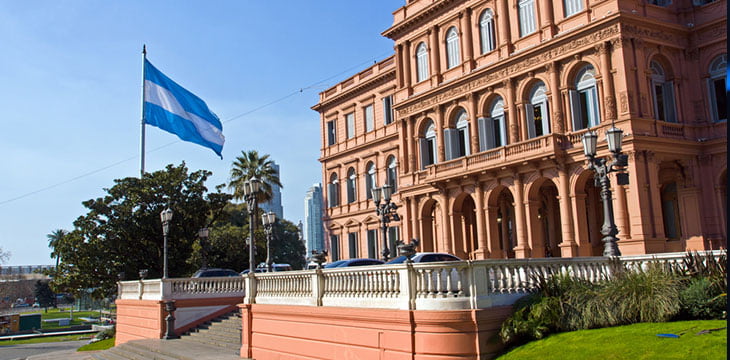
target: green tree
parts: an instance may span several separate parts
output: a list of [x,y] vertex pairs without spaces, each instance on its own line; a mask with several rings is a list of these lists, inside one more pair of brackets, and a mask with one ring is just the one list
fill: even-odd
[[60,259],[59,255],[55,250],[65,236],[67,236],[69,232],[63,229],[57,229],[46,236],[49,242],[48,246],[52,249],[50,256],[56,259],[56,268],[57,270],[59,265]]
[[34,293],[35,298],[39,305],[45,309],[45,312],[47,312],[49,306],[55,306],[55,295],[49,285],[48,281],[37,280],[35,284]]
[[59,275],[53,279],[52,286],[56,291],[77,294],[88,289],[93,289],[91,295],[95,298],[103,298],[115,292],[119,273],[124,273],[127,279],[137,278],[139,270],[147,268],[149,278],[161,278],[163,262],[163,239],[160,212],[169,206],[174,213],[170,226],[168,246],[168,270],[170,277],[188,277],[197,268],[189,262],[199,228],[209,226],[211,220],[223,214],[224,207],[231,200],[231,195],[220,192],[223,185],[216,187],[216,192],[209,192],[204,184],[211,173],[202,169],[189,174],[184,162],[178,166],[169,165],[163,170],[144,174],[143,178],[131,178],[117,179],[114,186],[105,190],[106,196],[82,202],[89,211],[74,222],[74,228],[53,250],[60,257]]
[[230,181],[228,185],[233,191],[233,197],[240,200],[244,198],[243,183],[255,177],[262,182],[262,190],[257,198],[259,203],[271,200],[272,196],[272,185],[277,185],[281,188],[283,188],[278,175],[268,154],[262,156],[255,150],[251,150],[247,152],[242,150],[242,155],[236,158],[232,165]]
[[296,270],[302,269],[306,263],[305,257],[306,249],[303,241],[300,240],[297,225],[285,219],[279,219],[275,225],[274,230],[274,239],[271,245],[272,257],[272,261],[276,263],[288,263]]

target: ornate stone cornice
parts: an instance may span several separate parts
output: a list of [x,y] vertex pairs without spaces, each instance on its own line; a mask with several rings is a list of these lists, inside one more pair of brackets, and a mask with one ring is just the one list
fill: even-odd
[[411,16],[407,16],[404,20],[392,26],[381,33],[381,35],[389,38],[395,40],[401,35],[421,23],[431,19],[433,17],[441,10],[447,7],[451,7],[452,5],[464,2],[466,0],[443,0],[441,1],[437,1],[425,8],[419,11],[415,14]]

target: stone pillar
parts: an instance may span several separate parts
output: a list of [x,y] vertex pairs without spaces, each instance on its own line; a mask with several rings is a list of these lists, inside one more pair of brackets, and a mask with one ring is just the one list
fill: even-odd
[[473,49],[474,45],[473,41],[471,21],[472,12],[471,8],[467,8],[465,12],[460,15],[460,25],[463,36],[462,46],[464,55],[464,59],[463,63],[465,67],[465,72],[469,72],[474,69],[473,53]]
[[429,42],[430,57],[431,77],[431,83],[433,87],[437,86],[440,82],[440,51],[439,32],[439,28],[436,24],[430,31]]
[[516,258],[526,258],[530,257],[530,250],[528,242],[527,242],[526,225],[525,204],[523,196],[523,184],[519,174],[515,173],[514,176],[514,195],[515,207],[514,205],[515,213],[515,228],[517,241],[517,245],[514,250]]
[[470,154],[479,153],[478,130],[478,124],[477,120],[478,116],[477,103],[477,96],[473,93],[467,94],[468,106],[468,114],[470,142]]
[[[448,253],[453,254],[452,236],[451,215],[450,204],[448,193],[449,192],[443,189],[439,197],[439,202],[442,207],[442,220],[443,228],[442,226],[443,244],[444,252]],[[438,221],[435,218],[434,221]]]
[[487,249],[489,258],[500,258],[504,256],[500,248],[500,244],[502,240],[499,236],[499,231],[498,227],[502,224],[497,223],[498,206],[490,206],[487,203],[485,211],[486,221]]
[[510,144],[520,141],[518,121],[519,117],[517,110],[517,107],[515,103],[515,91],[512,79],[506,79],[503,83],[506,89],[507,97],[506,101],[508,101],[506,105],[508,112],[506,119],[508,129],[509,139],[507,139],[507,143]]
[[408,199],[410,199],[411,214],[411,219],[412,235],[411,233],[412,238],[416,238],[420,241],[424,241],[421,238],[419,222],[420,215],[418,212],[418,202],[416,197],[412,197]]
[[575,240],[577,247],[577,256],[592,256],[592,246],[588,232],[586,209],[586,193],[576,193],[571,196],[572,214],[575,220],[573,225]]
[[602,76],[603,106],[604,119],[608,121],[615,121],[617,117],[615,94],[613,75],[611,71],[610,46],[608,42],[604,42],[595,46],[600,55],[601,71]]
[[476,254],[476,259],[484,259],[488,258],[489,250],[487,246],[487,235],[485,221],[485,213],[484,194],[478,179],[475,185],[475,195],[476,199],[475,208],[476,222],[477,234],[476,232],[478,247]]
[[559,62],[555,61],[547,64],[550,80],[549,88],[551,93],[551,99],[550,106],[552,110],[551,119],[551,132],[561,134],[565,132],[563,104],[560,88],[559,71],[560,67]]
[[406,160],[403,165],[403,169],[400,170],[402,174],[405,174],[416,171],[416,152],[414,143],[418,140],[414,133],[414,124],[411,117],[406,117],[401,121],[404,121],[406,126],[405,132],[406,146]]
[[434,109],[435,113],[435,117],[437,134],[437,144],[438,158],[436,162],[445,162],[445,148],[444,133],[445,121],[442,107],[437,105]]
[[512,44],[509,23],[509,8],[507,0],[497,0],[496,5],[497,7],[495,15],[498,28],[496,35],[499,45],[499,50],[500,58],[507,58],[512,51]]
[[549,0],[540,0],[539,8],[541,20],[541,40],[544,41],[551,39],[554,36],[556,32],[554,24],[553,3],[555,1]]
[[402,55],[404,76],[403,75],[404,83],[404,87],[408,89],[408,95],[412,94],[410,90],[412,86],[411,77],[411,71],[412,59],[410,53],[410,42],[406,41],[403,47],[403,57]]
[[544,257],[545,253],[544,249],[545,245],[545,230],[538,216],[538,210],[540,207],[540,201],[529,199],[524,200],[525,219],[526,223],[525,231],[527,239],[526,244],[527,251],[525,251],[525,257]]
[[610,183],[613,185],[612,193],[615,195],[614,202],[614,214],[618,231],[618,238],[621,240],[631,240],[631,235],[628,221],[629,219],[626,198],[626,190],[625,186],[617,184],[615,173]]
[[563,164],[558,164],[558,194],[560,211],[561,227],[562,243],[559,245],[562,257],[572,257],[577,256],[577,246],[573,234],[573,218],[571,210],[569,191],[570,183],[567,165]]

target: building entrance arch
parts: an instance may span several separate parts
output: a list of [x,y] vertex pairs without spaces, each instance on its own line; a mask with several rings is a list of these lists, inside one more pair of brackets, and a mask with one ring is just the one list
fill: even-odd
[[534,257],[561,257],[561,251],[558,245],[562,242],[561,221],[561,216],[558,195],[558,190],[556,184],[550,179],[544,177],[533,182],[528,193],[529,211],[528,217],[530,225],[527,227],[530,233],[532,253]]
[[478,245],[476,221],[476,208],[475,203],[471,195],[466,193],[461,193],[454,201],[451,224],[453,228],[453,244],[452,248],[453,254],[463,259],[474,259],[474,251],[478,249]]
[[[603,252],[603,247],[601,229],[604,219],[602,200],[600,194],[600,188],[595,186],[594,177],[594,172],[586,170],[581,173],[577,179],[574,196],[576,216],[575,218],[577,231],[575,235],[578,246],[579,256],[602,256]],[[618,234],[619,240],[621,234]]]
[[435,199],[427,199],[424,203],[421,209],[420,219],[421,233],[421,241],[419,245],[420,251],[429,252],[439,251],[440,247],[439,242],[442,237],[440,224],[442,223],[442,212],[440,204]]
[[515,258],[514,248],[516,245],[516,239],[514,199],[510,190],[504,186],[500,186],[491,191],[487,202],[488,206],[489,239],[490,253],[490,258]]

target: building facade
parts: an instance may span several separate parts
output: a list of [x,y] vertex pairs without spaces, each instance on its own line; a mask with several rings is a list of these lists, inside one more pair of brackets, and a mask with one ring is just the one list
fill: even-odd
[[389,224],[402,239],[420,238],[419,251],[447,251],[464,259],[591,256],[602,254],[602,203],[591,171],[587,170],[580,137],[589,130],[599,134],[598,156],[608,156],[604,133],[614,125],[624,131],[623,150],[629,157],[629,185],[618,185],[612,175],[613,204],[621,253],[630,254],[725,248],[727,236],[727,182],[726,1],[566,0],[409,0],[393,13],[395,23],[381,34],[393,40],[395,54],[321,93],[319,103],[312,108],[320,113],[322,141],[321,158],[326,210],[324,216],[325,238],[333,258],[377,257],[380,244],[379,224],[369,190],[389,182],[396,190],[393,198],[402,221]]
[[321,184],[317,183],[312,186],[307,192],[304,199],[304,219],[302,231],[306,249],[307,255],[311,254],[313,250],[321,251],[325,249],[324,239],[323,216],[323,197]]
[[[272,197],[270,201],[260,204],[259,207],[263,210],[267,212],[274,212],[278,219],[283,219],[283,209],[281,193],[281,187],[275,184],[271,184],[272,190]],[[280,169],[279,165],[272,161],[272,167],[275,171],[280,178]]]

